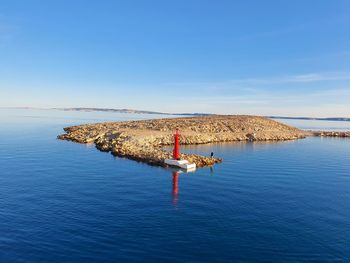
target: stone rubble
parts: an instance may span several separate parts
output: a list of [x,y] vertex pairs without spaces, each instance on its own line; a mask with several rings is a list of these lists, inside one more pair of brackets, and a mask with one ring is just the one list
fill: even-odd
[[350,132],[348,132],[350,131],[346,132],[338,131],[340,132],[330,131],[314,131],[311,133],[315,136],[322,137],[344,137],[342,138],[348,137],[346,138],[350,137]]

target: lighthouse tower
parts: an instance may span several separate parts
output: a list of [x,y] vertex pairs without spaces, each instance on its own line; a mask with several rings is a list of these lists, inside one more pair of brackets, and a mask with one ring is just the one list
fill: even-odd
[[178,129],[177,128],[174,134],[174,141],[173,158],[175,160],[179,160],[180,158],[180,147],[179,143],[180,139],[180,134]]
[[191,164],[186,160],[181,160],[180,157],[180,133],[178,129],[176,129],[174,133],[174,144],[173,155],[173,159],[167,159],[165,160],[165,164],[187,170],[194,170],[196,169],[196,165],[195,163]]

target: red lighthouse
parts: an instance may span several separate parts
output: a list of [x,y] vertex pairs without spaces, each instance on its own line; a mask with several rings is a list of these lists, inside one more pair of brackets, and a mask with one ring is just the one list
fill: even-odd
[[174,134],[174,141],[173,158],[175,160],[179,160],[180,158],[180,144],[179,146],[180,138],[180,134],[178,129],[177,128]]
[[[172,159],[166,159],[165,158],[164,163],[170,166],[174,166],[188,171],[189,170],[195,170],[196,168],[196,164],[194,163],[190,164],[187,160],[181,160],[180,157],[180,134],[178,129],[176,129],[174,135],[174,147],[173,152]],[[183,157],[185,157],[184,154]]]

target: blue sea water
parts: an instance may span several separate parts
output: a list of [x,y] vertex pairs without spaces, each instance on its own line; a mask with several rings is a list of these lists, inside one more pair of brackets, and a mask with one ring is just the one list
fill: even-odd
[[[0,262],[350,262],[350,139],[332,138],[311,138],[295,141],[275,143],[234,143],[184,147],[182,151],[208,154],[212,151],[224,159],[223,163],[210,168],[202,168],[193,173],[176,174],[169,170],[115,157],[97,150],[92,146],[57,140],[56,136],[62,132],[63,127],[76,124],[100,121],[151,118],[158,116],[97,113],[14,110],[0,110]],[[330,122],[333,128],[346,129],[349,124]],[[318,129],[318,123],[304,122],[301,126]]]

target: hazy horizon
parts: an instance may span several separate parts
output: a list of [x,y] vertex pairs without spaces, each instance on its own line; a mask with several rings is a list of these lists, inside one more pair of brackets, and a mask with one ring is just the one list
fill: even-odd
[[[12,107],[0,107],[0,109],[29,110],[59,110],[63,111],[71,109],[77,109],[77,111],[87,111],[91,111],[100,112],[106,110],[127,110],[139,112],[145,111],[146,112],[150,112],[150,114],[168,114],[172,115],[183,114],[211,114],[215,115],[215,113],[207,112],[177,112],[155,111],[151,111],[147,109],[143,109],[121,108],[111,108],[101,107],[103,108],[95,107],[43,107],[21,106],[16,106]],[[296,116],[298,115],[269,115],[251,114],[247,114],[247,115],[267,117],[295,118],[311,118],[322,119],[339,118],[350,119],[350,116],[326,116],[320,117],[304,115]],[[224,115],[241,115],[236,113],[225,113]],[[127,114],[129,113],[124,113]],[[246,114],[241,114],[244,115]]]
[[0,107],[20,107],[57,108],[76,107],[133,109],[162,112],[199,112],[219,114],[244,114],[273,116],[350,117],[350,21],[348,1],[294,1],[289,3],[276,1],[178,1],[174,2],[154,1],[140,1],[136,3],[117,1],[63,1],[55,2],[4,0],[0,2]]

